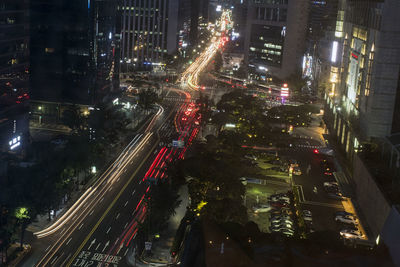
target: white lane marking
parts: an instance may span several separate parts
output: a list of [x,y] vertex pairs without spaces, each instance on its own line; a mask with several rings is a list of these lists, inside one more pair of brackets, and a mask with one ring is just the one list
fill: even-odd
[[101,244],[100,242],[96,247],[95,249],[97,252],[97,250]]
[[100,203],[104,200],[104,196],[99,202]]
[[104,252],[106,248],[107,246],[108,248],[110,241],[109,243],[109,239],[106,244],[105,244],[103,249],[102,252]]
[[120,178],[119,176],[118,179],[116,181],[117,183],[120,179]]
[[54,263],[58,257],[57,255],[52,261],[51,264],[55,264]]
[[111,191],[113,187],[114,186],[111,186],[108,191]]
[[126,204],[125,202],[124,207],[126,207],[128,203],[128,201],[126,201]]
[[119,237],[115,240],[114,245],[118,242],[119,238]]
[[72,237],[71,237],[66,244],[67,246],[69,244],[72,239]]
[[124,227],[124,229],[128,226],[128,222],[127,222]]
[[96,240],[97,239],[93,239],[88,248],[89,251],[93,244],[94,245],[96,241]]
[[107,234],[108,234],[111,228],[110,226],[106,233]]
[[116,217],[116,219],[118,219],[120,215],[120,213],[118,213]]
[[65,230],[65,228],[63,228],[64,229],[60,232],[60,236]]
[[66,258],[61,264],[60,266],[64,266],[64,265],[71,256],[71,254],[69,254]]
[[78,229],[79,229],[79,230],[83,227],[84,223],[82,223]]
[[89,214],[89,216],[93,214],[94,211],[93,208]]
[[125,167],[124,173],[126,173],[127,169]]
[[50,245],[46,248],[45,252],[47,252],[47,251],[50,247],[52,245]]
[[124,255],[125,257],[127,253],[129,249],[129,248],[126,248]]
[[142,180],[140,180],[139,183],[140,185],[142,182]]
[[119,248],[117,252],[117,256],[118,255],[120,251],[123,247],[124,244],[122,242],[121,245],[120,244]]
[[133,196],[136,190],[133,190],[132,194],[131,195]]

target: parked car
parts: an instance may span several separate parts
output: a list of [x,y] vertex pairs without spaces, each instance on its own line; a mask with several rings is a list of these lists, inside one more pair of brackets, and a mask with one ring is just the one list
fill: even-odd
[[238,179],[240,180],[242,184],[246,186],[247,184],[247,179],[245,177],[242,177]]
[[341,231],[340,230],[340,235],[345,238],[358,239],[362,238],[363,237],[362,233],[356,230],[353,230],[345,229]]
[[303,210],[303,212],[302,210],[303,216],[312,217],[312,215],[311,211],[307,210]]
[[287,203],[278,201],[270,201],[270,205],[275,208],[280,208],[287,207],[288,205]]
[[327,195],[330,198],[340,200],[344,200],[345,198],[342,194],[341,192],[328,192]]
[[271,205],[265,204],[260,204],[262,205],[257,205],[252,208],[253,210],[253,212],[258,213],[267,212],[271,210],[272,209]]
[[325,182],[323,183],[324,187],[337,187],[338,189],[339,186],[337,182]]
[[336,216],[335,219],[336,222],[339,222],[349,224],[357,225],[358,223],[355,217],[351,216]]
[[243,157],[247,159],[256,161],[257,159],[257,157],[251,154],[247,154]]
[[303,215],[303,219],[304,221],[308,221],[312,222],[312,217]]
[[298,175],[296,176],[302,175],[301,169],[298,167],[294,167],[292,173],[294,175]]
[[335,214],[335,216],[351,216],[355,217],[356,216],[352,213],[344,211],[337,211]]

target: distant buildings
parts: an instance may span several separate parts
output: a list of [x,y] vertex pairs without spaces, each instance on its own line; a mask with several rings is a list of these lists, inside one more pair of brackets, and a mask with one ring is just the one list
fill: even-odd
[[283,79],[291,75],[301,68],[302,59],[306,46],[305,47],[309,0],[303,0],[292,1],[284,0],[249,0],[247,6],[247,14],[244,45],[245,59],[245,63],[257,70],[267,71],[272,75],[277,77]]
[[28,88],[29,58],[29,12],[28,7],[30,3],[26,0],[0,1],[0,152],[9,152],[19,154],[22,152],[29,139],[28,112],[27,100],[29,99]]
[[118,78],[119,54],[119,36],[117,32],[116,1],[108,0],[103,1],[97,0],[80,1],[76,0],[55,0],[51,1],[39,0],[31,0],[30,8],[31,46],[30,50],[31,58],[30,66],[31,72],[30,78],[32,97],[31,114],[34,121],[38,123],[58,123],[64,106],[68,104],[92,105],[99,101],[113,89],[113,85],[118,85]]
[[122,16],[122,25],[121,36],[122,34],[121,55],[122,71],[127,71],[131,69],[144,68],[150,69],[151,66],[159,66],[164,64],[164,59],[167,54],[171,54],[175,52],[177,48],[178,32],[178,16],[179,0],[159,0],[133,1],[123,0],[120,7]]

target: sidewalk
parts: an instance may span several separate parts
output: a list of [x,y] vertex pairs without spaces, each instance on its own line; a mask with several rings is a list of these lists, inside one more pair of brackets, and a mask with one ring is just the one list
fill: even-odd
[[161,234],[159,240],[153,242],[150,256],[144,253],[140,260],[135,260],[131,252],[127,258],[128,263],[132,266],[160,266],[167,265],[171,263],[170,250],[173,244],[174,238],[177,230],[183,217],[185,216],[189,200],[189,195],[187,186],[185,185],[180,188],[179,192],[181,203],[179,207],[175,210],[176,214],[169,219],[168,226]]

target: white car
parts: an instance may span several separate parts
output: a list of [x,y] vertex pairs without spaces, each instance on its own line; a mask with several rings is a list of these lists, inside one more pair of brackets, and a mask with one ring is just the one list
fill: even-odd
[[266,204],[262,204],[260,205],[255,206],[251,209],[253,209],[253,212],[258,213],[267,212],[271,210],[273,208],[270,205]]
[[362,233],[356,230],[352,230],[346,229],[341,231],[340,230],[340,235],[345,238],[354,239],[359,239],[363,237]]
[[352,224],[357,225],[358,223],[355,217],[349,216],[336,216],[335,219],[336,222],[339,222],[348,224]]
[[311,216],[307,216],[303,215],[303,220],[306,221],[312,222],[313,221]]
[[294,175],[298,175],[296,176],[302,175],[301,169],[298,167],[294,167],[292,173]]
[[311,211],[307,210],[303,210],[303,212],[302,210],[303,216],[310,217],[312,217],[312,215]]

